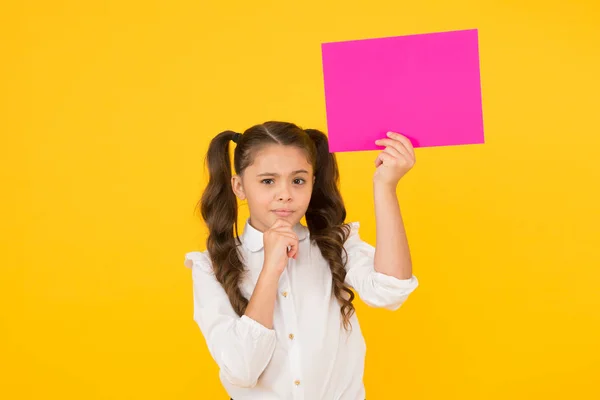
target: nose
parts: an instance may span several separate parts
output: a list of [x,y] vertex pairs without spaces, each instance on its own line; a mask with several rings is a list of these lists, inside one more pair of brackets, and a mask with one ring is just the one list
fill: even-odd
[[287,185],[284,185],[279,192],[277,196],[278,201],[286,202],[290,200],[291,200],[291,194],[289,189]]
[[287,201],[291,200],[291,197],[287,191],[286,193],[282,193],[278,196],[278,200],[281,201],[287,202]]

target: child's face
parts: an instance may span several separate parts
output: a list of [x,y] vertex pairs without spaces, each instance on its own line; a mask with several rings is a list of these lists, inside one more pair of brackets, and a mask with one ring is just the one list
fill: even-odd
[[[245,169],[241,177],[236,175],[232,177],[232,187],[236,196],[242,200],[247,200],[250,213],[250,222],[254,228],[262,232],[269,229],[279,217],[293,224],[298,223],[307,210],[311,197],[314,180],[312,165],[308,161],[305,153],[295,146],[269,145],[261,150],[256,154],[252,164]],[[289,214],[279,210],[290,210]]]

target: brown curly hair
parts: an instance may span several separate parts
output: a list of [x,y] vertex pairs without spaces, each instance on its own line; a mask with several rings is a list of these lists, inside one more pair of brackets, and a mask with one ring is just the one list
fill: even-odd
[[272,121],[250,127],[240,136],[232,131],[225,131],[214,137],[210,143],[205,161],[209,174],[209,181],[198,205],[203,219],[209,230],[207,249],[211,259],[215,275],[227,294],[231,304],[238,315],[243,316],[249,301],[242,295],[239,284],[245,268],[235,247],[240,243],[237,221],[238,217],[237,199],[231,187],[232,173],[229,146],[231,140],[235,138],[237,142],[234,153],[234,172],[239,175],[252,163],[256,151],[267,145],[275,144],[287,146],[295,146],[305,151],[315,173],[315,182],[305,217],[312,242],[316,243],[324,258],[329,264],[332,276],[332,290],[340,304],[344,328],[348,330],[350,326],[350,319],[354,311],[353,301],[354,293],[345,283],[346,271],[342,253],[347,261],[347,254],[343,246],[350,233],[350,226],[345,223],[346,211],[339,187],[339,172],[335,155],[329,152],[327,136],[319,130],[311,129],[303,129],[293,123]]

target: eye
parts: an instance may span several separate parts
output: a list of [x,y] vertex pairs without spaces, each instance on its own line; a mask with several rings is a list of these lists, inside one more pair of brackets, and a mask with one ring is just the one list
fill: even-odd
[[297,184],[304,184],[306,181],[304,179],[300,178],[296,178],[294,181],[294,182],[299,181],[300,181],[302,182]]
[[265,183],[267,182],[271,182],[274,180],[272,179],[264,179],[260,182],[266,184],[272,184],[270,183]]

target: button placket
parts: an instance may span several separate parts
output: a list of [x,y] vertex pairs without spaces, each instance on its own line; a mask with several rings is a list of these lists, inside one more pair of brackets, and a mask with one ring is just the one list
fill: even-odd
[[[289,350],[290,370],[293,388],[293,399],[304,400],[304,391],[302,383],[302,367],[301,350],[295,332],[297,332],[297,319],[290,282],[289,275],[287,267],[282,276],[280,283],[283,287],[280,291],[281,296],[280,299],[281,309],[283,313],[284,326],[287,334],[286,346]],[[293,268],[295,264],[293,259],[288,259],[288,268]]]

